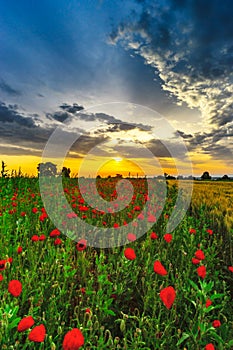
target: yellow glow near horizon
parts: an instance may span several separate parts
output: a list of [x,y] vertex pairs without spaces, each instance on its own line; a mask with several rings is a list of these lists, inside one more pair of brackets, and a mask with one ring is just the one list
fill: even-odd
[[[130,160],[119,157],[115,157],[109,161],[109,158],[100,157],[96,157],[86,162],[83,169],[85,177],[95,175],[91,173],[92,169],[98,169],[97,175],[106,176],[110,175],[114,176],[118,173],[127,176],[130,172],[132,176],[142,176],[146,173],[148,176],[161,175],[161,169],[151,168],[150,160],[137,158]],[[204,171],[208,171],[211,176],[228,174],[229,176],[232,172],[223,161],[212,160],[209,155],[207,155],[192,153],[190,156],[193,163],[193,172],[194,176],[201,176]],[[9,175],[10,175],[12,170],[16,170],[17,173],[20,167],[23,174],[32,175],[37,176],[37,165],[42,161],[41,157],[28,155],[19,156],[1,155],[0,161],[4,161],[6,163]],[[75,159],[67,157],[64,161],[63,166],[70,167],[72,176],[78,176],[80,165],[84,159],[80,158]],[[164,159],[161,161],[162,171],[166,172],[171,175],[177,175],[176,169],[173,169],[173,165],[170,159]],[[180,163],[180,169],[183,169],[182,175],[189,176],[185,169],[185,161],[184,164]],[[141,164],[141,168],[137,166],[137,162]],[[53,163],[57,164],[55,158]]]

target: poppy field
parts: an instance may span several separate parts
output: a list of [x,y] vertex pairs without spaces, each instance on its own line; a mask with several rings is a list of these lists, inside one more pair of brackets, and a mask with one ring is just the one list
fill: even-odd
[[[117,196],[115,178],[97,180],[98,193],[109,204],[107,213],[92,207],[84,201],[76,178],[63,180],[64,193],[70,205],[70,214],[62,218],[62,207],[58,213],[63,228],[78,217],[91,225],[102,228],[113,227],[115,236],[121,226],[127,240],[127,245],[104,248],[90,246],[80,231],[78,242],[71,239],[55,226],[45,209],[41,196],[38,178],[11,177],[1,178],[0,199],[0,339],[1,349],[49,349],[53,350],[100,349],[132,349],[148,350],[152,349],[221,350],[233,349],[233,271],[232,238],[233,234],[232,215],[233,182],[195,182],[190,206],[178,226],[171,232],[166,231],[167,223],[174,209],[177,195],[177,182],[171,180],[167,185],[166,203],[161,207],[160,192],[156,186],[153,195],[147,196],[147,179],[130,179],[135,193],[126,208],[115,213],[111,204]],[[142,223],[145,230],[144,234],[137,235],[137,229]],[[129,223],[135,219],[135,231],[129,230]],[[142,208],[149,202],[147,213],[142,214]]]

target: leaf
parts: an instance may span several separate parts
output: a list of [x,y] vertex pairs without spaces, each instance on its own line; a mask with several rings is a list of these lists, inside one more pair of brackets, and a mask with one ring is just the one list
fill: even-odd
[[188,279],[188,281],[193,288],[198,291],[200,290],[198,286],[198,285],[195,284],[192,280]]
[[22,318],[15,318],[8,326],[8,330],[10,330],[18,325],[18,324],[21,319]]
[[215,293],[217,294],[213,294],[210,298],[211,302],[212,301],[216,299],[221,298],[225,296],[225,294],[221,293]]
[[180,345],[181,344],[187,339],[191,336],[187,333],[183,333],[181,338],[180,339],[177,343],[176,346]]
[[104,309],[102,310],[106,313],[105,314],[109,315],[116,316],[116,315],[112,310]]

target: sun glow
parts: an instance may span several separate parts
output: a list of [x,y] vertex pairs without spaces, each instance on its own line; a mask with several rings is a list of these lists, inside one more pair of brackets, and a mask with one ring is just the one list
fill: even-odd
[[123,159],[120,157],[114,157],[113,159],[117,162],[121,162]]

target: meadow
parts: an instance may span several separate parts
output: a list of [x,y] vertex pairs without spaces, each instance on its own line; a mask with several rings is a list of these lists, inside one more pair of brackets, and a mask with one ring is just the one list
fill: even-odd
[[[177,182],[171,180],[168,184],[165,207],[160,206],[160,192],[155,190],[154,195],[148,198],[146,179],[130,179],[134,189],[134,195],[129,205],[118,213],[111,213],[111,203],[116,197],[116,179],[99,179],[97,185],[98,192],[109,204],[109,212],[105,213],[92,208],[86,204],[75,179],[64,179],[63,183],[66,196],[75,215],[67,215],[66,221],[74,220],[76,215],[97,227],[114,227],[116,236],[119,225],[123,226],[128,245],[106,249],[90,247],[85,239],[76,242],[65,235],[53,224],[46,212],[40,193],[38,178],[10,177],[0,179],[0,288],[0,339],[1,349],[30,349],[73,350],[80,349],[132,349],[148,350],[152,349],[221,350],[233,349],[233,262],[232,247],[233,225],[233,182],[195,181],[191,204],[185,216],[173,232],[166,232],[166,224],[172,212],[177,197]],[[138,238],[136,234],[128,230],[128,223],[135,218],[150,227],[146,233]],[[147,200],[150,206],[145,216],[140,213]],[[156,220],[156,215],[161,211],[161,215]]]

